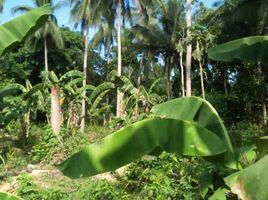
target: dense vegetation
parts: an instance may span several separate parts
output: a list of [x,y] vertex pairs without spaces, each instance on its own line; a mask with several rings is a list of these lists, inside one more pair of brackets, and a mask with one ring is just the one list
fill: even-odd
[[[51,0],[42,1],[34,0],[35,8],[22,5],[18,5],[12,9],[12,13],[21,12],[22,16],[0,25],[0,199],[16,198],[45,200],[74,199],[209,199],[213,200],[234,199],[252,199],[267,200],[268,173],[264,171],[268,166],[267,110],[268,94],[268,35],[268,0],[235,0],[217,1],[212,9],[207,7],[201,2],[196,0],[134,0],[102,1],[72,0],[57,4]],[[77,32],[67,27],[58,27],[55,12],[66,4],[70,5],[70,19],[81,31]],[[90,38],[91,27],[96,27],[97,33]],[[5,2],[0,0],[0,13],[5,7]]]

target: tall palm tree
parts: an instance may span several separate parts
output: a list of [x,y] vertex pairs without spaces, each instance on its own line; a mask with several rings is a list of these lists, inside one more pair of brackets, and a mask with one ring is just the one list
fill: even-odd
[[[192,52],[192,46],[190,42],[187,46],[186,63],[186,96],[191,96],[191,70]],[[188,40],[191,36],[190,28],[191,26],[191,0],[187,0],[186,3],[186,16],[187,34],[187,35]]]
[[[83,86],[85,86],[87,82],[87,62],[88,58],[89,36],[89,29],[90,27],[96,25],[99,21],[100,23],[100,9],[101,3],[100,1],[84,0],[71,0],[71,15],[70,20],[74,22],[76,27],[79,25],[81,26],[81,32],[84,32],[85,36],[85,48],[84,52],[83,71],[85,76],[85,80],[83,82]],[[83,95],[81,113],[81,117],[80,132],[84,132],[85,125],[86,107],[86,100],[85,102],[86,95],[86,91],[83,91]]]
[[[60,30],[57,26],[57,21],[55,15],[51,14],[44,26],[37,30],[34,34],[30,36],[29,41],[34,44],[36,45],[37,41],[43,40],[44,48],[44,55],[45,71],[48,72],[48,37],[51,38],[53,43],[59,48],[63,47],[63,42]],[[60,133],[60,129],[62,121],[61,120],[60,105],[59,98],[60,88],[56,85],[54,85],[51,89],[51,125],[53,130],[57,137],[58,137]],[[52,0],[33,0],[35,7],[39,7],[43,6],[47,4],[50,4],[53,11],[59,8],[60,4],[54,5]],[[17,6],[12,9],[13,14],[14,13],[19,12],[26,12],[31,10],[35,8],[28,6]]]
[[[57,26],[57,21],[55,15],[51,14],[44,26],[35,32],[31,39],[32,39],[33,44],[40,40],[43,40],[44,50],[44,56],[45,70],[47,73],[48,69],[48,40],[48,36],[50,36],[53,42],[59,48],[63,47],[63,42],[60,30]],[[54,6],[52,0],[33,0],[35,7],[40,7],[50,3],[51,6],[53,11],[59,8],[59,4],[58,4]],[[12,9],[12,13],[22,12],[26,12],[31,10],[35,8],[34,7],[26,6],[17,6]]]
[[[150,14],[146,15],[147,21],[145,20],[132,28],[132,32],[133,32],[136,38],[133,43],[134,47],[148,51],[155,55],[164,57],[166,71],[167,77],[167,95],[169,99],[172,96],[171,79],[171,74],[172,66],[175,66],[176,60],[179,57],[176,46],[180,39],[184,38],[184,32],[185,22],[183,13],[184,9],[183,5],[183,1],[179,0],[169,0],[165,3],[161,0],[156,2],[155,7],[151,9]],[[151,12],[158,12],[154,13]]]

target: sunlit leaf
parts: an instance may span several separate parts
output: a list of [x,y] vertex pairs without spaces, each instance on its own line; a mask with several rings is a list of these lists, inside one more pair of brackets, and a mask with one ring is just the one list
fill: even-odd
[[241,199],[246,200],[267,200],[268,198],[268,176],[267,172],[268,166],[268,156],[266,156],[254,164],[248,167],[243,170],[233,174],[232,175],[225,178],[225,183],[230,187],[232,192],[238,195]]
[[267,63],[268,61],[268,36],[251,36],[253,37],[240,38],[242,39],[235,40],[222,44],[219,45],[212,48],[208,49],[208,55],[210,59],[218,61],[228,61],[241,60],[247,62],[255,62],[255,63],[259,61],[263,63]]
[[12,20],[5,23],[0,26],[0,56],[4,55],[6,53],[11,50],[14,46],[23,41],[27,35],[31,34],[32,33],[42,26],[46,21],[51,13],[51,9],[50,6],[46,5],[46,6],[41,7],[28,12]]

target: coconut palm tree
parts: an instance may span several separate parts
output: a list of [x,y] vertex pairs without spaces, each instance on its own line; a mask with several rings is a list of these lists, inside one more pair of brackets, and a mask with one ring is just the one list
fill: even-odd
[[[87,83],[87,62],[88,58],[89,36],[89,28],[95,25],[99,22],[100,22],[101,1],[79,0],[71,0],[71,15],[70,20],[75,23],[76,28],[79,24],[81,27],[81,32],[85,34],[85,47],[84,54],[83,71],[85,76],[85,80],[83,81],[83,85],[84,87]],[[86,91],[83,91],[83,95],[81,112],[81,116],[80,131],[84,132],[85,125],[86,105]]]
[[[44,48],[44,55],[45,71],[48,72],[48,38],[51,38],[52,42],[59,48],[63,47],[63,42],[60,30],[57,26],[57,21],[55,15],[51,14],[46,23],[32,35],[28,38],[29,42],[33,44],[37,44],[38,41],[43,40]],[[61,117],[60,110],[58,109],[53,109],[56,108],[60,108],[60,103],[57,99],[57,101],[52,101],[51,104],[51,118],[52,126],[54,133],[58,136],[60,132],[60,128],[53,128],[56,127],[60,127],[61,125]],[[58,4],[54,5],[52,0],[34,0],[33,2],[35,6],[36,7],[40,7],[46,5],[46,4],[50,4],[53,11],[60,7],[60,4]],[[31,10],[35,8],[28,6],[17,6],[12,9],[13,14],[14,13],[19,12],[26,12]],[[56,85],[51,88],[51,99],[55,99],[55,97],[59,96],[60,91],[59,87]]]
[[[57,26],[57,21],[55,15],[51,14],[51,15],[45,25],[38,30],[32,35],[31,40],[32,43],[36,44],[37,41],[42,40],[43,40],[44,50],[44,55],[45,71],[48,71],[48,35],[51,38],[53,43],[59,48],[63,47],[63,42],[60,30]],[[33,0],[35,7],[40,7],[50,3],[51,6],[53,11],[59,8],[61,4],[58,4],[54,5],[52,0]],[[35,8],[28,6],[17,6],[12,9],[12,13],[21,12],[25,12],[31,10]]]
[[[192,46],[190,42],[187,46],[186,63],[186,96],[191,96],[191,70],[192,52]],[[187,0],[186,3],[186,16],[187,34],[187,38],[190,38],[191,36],[190,28],[191,26],[191,0]]]
[[[176,60],[179,56],[177,50],[177,44],[179,40],[185,38],[184,32],[185,22],[183,12],[183,1],[177,0],[168,0],[165,5],[163,1],[159,0],[153,9],[149,12],[147,12],[152,14],[147,15],[147,22],[146,20],[136,25],[132,29],[132,31],[135,36],[135,39],[132,46],[151,53],[159,57],[163,57],[164,59],[167,77],[167,95],[170,100],[172,95],[171,80],[171,74],[172,66],[175,66]],[[156,14],[151,12],[158,12],[156,16]]]

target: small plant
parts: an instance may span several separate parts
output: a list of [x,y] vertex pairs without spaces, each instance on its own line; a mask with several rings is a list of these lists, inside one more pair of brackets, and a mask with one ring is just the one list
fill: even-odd
[[41,162],[49,162],[52,160],[53,156],[58,150],[60,148],[59,145],[58,141],[54,134],[52,130],[49,126],[45,126],[41,128],[34,127],[31,131],[32,131],[35,136],[37,133],[39,138],[36,144],[34,144],[30,153],[30,156],[32,160],[34,163]]
[[31,176],[27,173],[22,173],[18,178],[19,188],[17,190],[17,194],[22,197],[25,196],[30,196],[36,191],[36,187],[37,187],[33,182],[33,180]]

